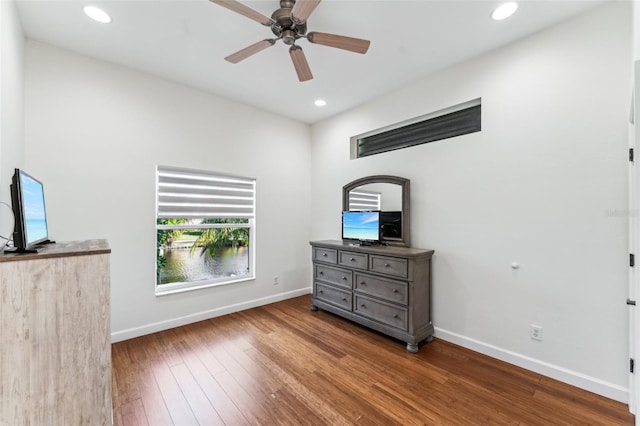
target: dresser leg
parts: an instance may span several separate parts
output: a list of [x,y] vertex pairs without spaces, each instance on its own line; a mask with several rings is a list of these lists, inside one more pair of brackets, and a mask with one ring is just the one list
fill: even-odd
[[318,309],[315,305],[311,304],[310,306],[310,310],[313,311],[317,311]]
[[407,343],[406,350],[411,353],[417,353],[418,351],[418,347],[417,343]]

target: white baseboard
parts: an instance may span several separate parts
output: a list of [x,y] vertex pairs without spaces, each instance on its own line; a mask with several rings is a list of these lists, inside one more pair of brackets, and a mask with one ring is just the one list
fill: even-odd
[[611,399],[628,404],[629,400],[629,389],[615,384],[611,383],[577,372],[504,349],[439,328],[435,327],[434,337],[447,341],[483,354],[529,370],[551,378],[580,388]]
[[141,326],[111,333],[111,340],[113,343],[169,329],[185,325],[244,310],[277,302],[311,293],[311,287],[309,287],[258,299],[256,299],[232,305],[225,306],[180,317]]

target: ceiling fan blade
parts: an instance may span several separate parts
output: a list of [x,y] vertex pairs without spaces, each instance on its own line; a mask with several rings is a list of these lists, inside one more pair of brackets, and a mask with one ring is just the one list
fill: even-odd
[[243,49],[224,58],[227,61],[235,64],[265,49],[274,45],[276,41],[275,39],[265,39],[249,46]]
[[297,0],[292,9],[291,14],[292,20],[297,23],[301,23],[306,21],[322,0]]
[[219,5],[253,20],[262,24],[266,26],[270,26],[276,21],[251,8],[235,0],[210,0],[211,2]]
[[350,51],[357,53],[364,54],[367,52],[371,41],[362,39],[320,32],[311,32],[306,35],[309,42]]
[[292,60],[300,82],[308,81],[314,78],[312,74],[304,53],[301,47],[293,44],[289,50]]

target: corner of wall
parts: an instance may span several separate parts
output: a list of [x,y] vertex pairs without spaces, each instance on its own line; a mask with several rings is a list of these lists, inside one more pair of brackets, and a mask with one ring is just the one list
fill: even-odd
[[25,39],[16,6],[15,0],[0,1],[0,200],[9,200],[9,188],[8,184],[13,168],[22,166],[24,159],[24,59]]

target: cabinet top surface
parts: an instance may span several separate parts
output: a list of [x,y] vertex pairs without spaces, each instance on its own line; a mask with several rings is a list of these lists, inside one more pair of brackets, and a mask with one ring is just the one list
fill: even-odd
[[329,248],[375,254],[391,256],[416,257],[426,255],[430,257],[434,254],[434,250],[404,247],[380,245],[372,246],[363,246],[338,240],[324,240],[322,241],[311,241],[310,244],[315,247]]
[[101,254],[106,254],[112,252],[106,239],[95,239],[91,240],[64,242],[59,242],[40,246],[37,253],[29,253],[19,254],[8,252],[0,253],[0,262],[11,262],[27,260],[88,255]]

